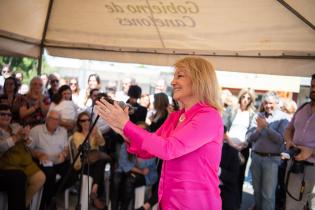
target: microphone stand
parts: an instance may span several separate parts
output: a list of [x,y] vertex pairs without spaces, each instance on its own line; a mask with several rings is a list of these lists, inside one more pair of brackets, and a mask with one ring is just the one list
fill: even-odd
[[84,140],[82,144],[78,147],[78,152],[74,158],[70,168],[68,169],[66,174],[62,180],[60,185],[59,185],[54,198],[53,198],[51,203],[48,208],[50,210],[56,210],[56,195],[60,192],[61,192],[63,188],[70,176],[74,168],[74,165],[78,158],[81,157],[81,163],[80,178],[80,182],[78,196],[76,207],[75,209],[77,210],[81,210],[81,202],[80,204],[81,197],[81,193],[82,181],[84,169],[85,162],[87,162],[89,168],[89,161],[85,161],[87,157],[90,147],[88,140],[96,124],[99,119],[99,115],[97,115],[97,116],[90,128],[87,135]]

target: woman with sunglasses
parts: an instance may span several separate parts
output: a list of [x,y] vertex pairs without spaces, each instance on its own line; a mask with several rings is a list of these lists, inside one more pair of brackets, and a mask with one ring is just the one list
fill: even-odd
[[23,98],[19,112],[20,117],[22,125],[29,125],[32,127],[39,124],[43,124],[45,122],[45,118],[49,108],[50,101],[49,97],[44,95],[43,92],[43,84],[41,78],[38,76],[32,78],[30,82],[30,88],[28,92]]
[[[25,146],[28,142],[28,137],[30,129],[29,126],[23,127],[16,123],[11,123],[12,114],[8,105],[4,104],[0,104],[0,186],[0,190],[4,190],[8,192],[9,209],[25,209],[30,203],[34,194],[41,189],[45,181],[45,176],[44,174],[33,160],[30,152],[26,148]],[[23,182],[23,178],[24,174],[26,178],[25,182]]]
[[[92,188],[90,197],[93,205],[98,209],[102,209],[105,207],[105,203],[98,198],[104,188],[104,170],[106,162],[108,162],[110,158],[104,153],[99,150],[99,147],[105,145],[105,141],[101,133],[97,127],[94,127],[93,131],[92,131],[88,140],[89,145],[90,149],[88,156],[88,160],[84,160],[83,168],[84,174],[87,174],[93,178]],[[76,126],[77,124],[77,131],[73,134],[72,138],[72,142],[78,151],[80,145],[82,144],[86,137],[89,131],[90,127],[90,116],[88,112],[81,112],[78,116]],[[80,170],[82,166],[80,160],[76,160],[74,167],[76,170]],[[89,162],[89,169],[87,166],[87,162]]]

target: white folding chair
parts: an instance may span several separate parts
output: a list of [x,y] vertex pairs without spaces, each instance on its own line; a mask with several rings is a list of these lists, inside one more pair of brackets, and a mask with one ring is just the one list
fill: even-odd
[[7,210],[8,207],[7,204],[8,206],[7,201],[8,203],[7,198],[7,193],[3,192],[0,192],[0,209],[5,210]]
[[[81,195],[81,200],[80,202],[81,206],[81,210],[88,210],[89,202],[89,198],[88,200],[91,190],[93,181],[92,177],[85,175],[83,175],[82,179],[82,183],[80,191]],[[72,136],[70,136],[68,141],[69,145],[70,160],[72,164],[73,160],[74,162],[74,158],[78,152],[73,142]],[[69,192],[70,188],[68,188],[65,192],[65,209],[68,209],[69,207]]]
[[81,210],[88,210],[89,202],[89,196],[91,191],[92,185],[93,180],[92,177],[85,175],[83,175],[82,180],[82,184],[80,192],[81,194],[81,200],[80,202],[81,206]]
[[39,210],[42,196],[43,188],[41,188],[33,197],[30,205],[30,209],[33,210]]
[[[72,142],[72,137],[71,135],[68,139],[69,154],[70,158],[70,163],[73,163],[74,154]],[[64,201],[65,205],[64,206],[66,210],[69,209],[69,196],[71,188],[72,187],[70,187],[66,189],[64,193]]]
[[135,197],[134,208],[136,209],[140,207],[144,204],[146,190],[146,186],[144,186],[146,185],[135,188]]
[[109,206],[110,198],[109,200],[110,188],[110,167],[111,169],[110,163],[106,163],[104,171],[105,188],[106,198],[106,205]]

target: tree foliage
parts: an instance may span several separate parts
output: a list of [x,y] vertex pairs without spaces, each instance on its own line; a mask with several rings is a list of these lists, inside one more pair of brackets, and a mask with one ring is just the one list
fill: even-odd
[[[28,58],[24,57],[16,57],[4,56],[0,56],[0,68],[2,68],[2,66],[9,63],[14,72],[22,72],[24,76],[23,84],[24,83],[28,84],[31,78],[37,75],[37,63],[38,63],[37,59]],[[45,72],[48,73],[53,71],[54,69],[49,66],[46,61],[45,57],[43,57],[42,65],[42,69],[45,69]]]
[[19,57],[11,57],[5,56],[1,57],[0,55],[0,64],[1,68],[4,64],[9,64],[15,73],[19,71],[24,73],[25,75],[25,76],[29,77],[29,75],[32,70],[36,70],[37,62],[37,60],[31,58]]

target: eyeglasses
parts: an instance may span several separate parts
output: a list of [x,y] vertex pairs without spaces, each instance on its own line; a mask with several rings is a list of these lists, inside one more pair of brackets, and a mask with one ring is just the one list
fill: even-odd
[[7,116],[8,117],[12,117],[12,114],[10,113],[4,112],[0,112],[0,116],[3,117]]
[[89,122],[91,120],[89,119],[80,119],[79,122],[84,123],[85,122]]
[[68,83],[71,85],[77,85],[77,83]]

